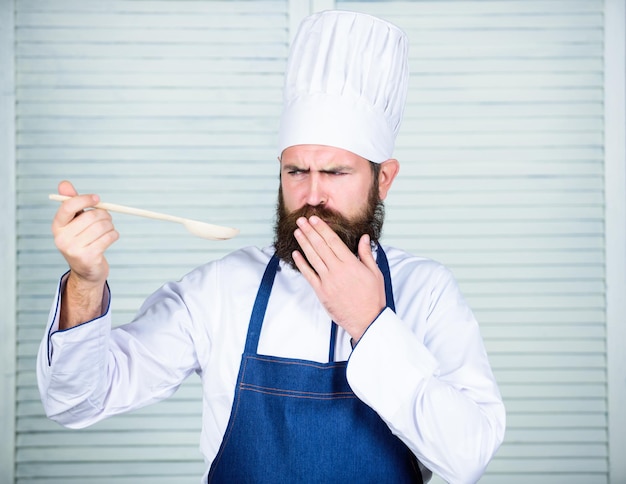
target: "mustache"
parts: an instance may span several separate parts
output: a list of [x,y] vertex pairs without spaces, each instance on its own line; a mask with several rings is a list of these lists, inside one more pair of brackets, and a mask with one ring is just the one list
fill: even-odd
[[370,191],[369,198],[363,209],[362,213],[353,217],[347,217],[338,212],[323,205],[305,205],[290,212],[285,207],[281,188],[279,192],[276,214],[274,248],[278,257],[288,263],[292,268],[297,269],[293,260],[292,253],[297,250],[306,258],[294,236],[294,232],[297,227],[296,221],[301,217],[309,218],[314,215],[323,220],[339,237],[343,242],[355,255],[358,251],[358,244],[362,235],[368,234],[372,242],[376,243],[380,239],[384,217],[384,205],[378,197],[375,188]]
[[285,214],[283,220],[285,224],[291,226],[294,231],[297,227],[296,221],[302,217],[308,219],[313,216],[317,216],[327,224],[337,233],[344,232],[343,228],[350,224],[347,218],[334,210],[324,206],[319,206],[304,205],[304,206],[289,213]]

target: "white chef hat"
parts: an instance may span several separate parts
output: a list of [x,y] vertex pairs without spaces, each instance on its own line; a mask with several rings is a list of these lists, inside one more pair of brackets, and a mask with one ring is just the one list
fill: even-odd
[[301,144],[316,144],[337,147],[350,151],[370,161],[380,163],[391,158],[405,105],[408,82],[408,41],[406,35],[397,27],[381,19],[366,14],[346,11],[324,11],[303,19],[292,45],[287,65],[284,89],[284,103],[279,132],[279,154],[288,147]]

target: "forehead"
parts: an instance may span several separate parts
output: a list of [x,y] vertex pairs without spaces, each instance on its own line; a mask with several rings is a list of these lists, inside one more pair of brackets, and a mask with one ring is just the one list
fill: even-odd
[[289,164],[294,164],[310,166],[338,165],[356,168],[362,167],[366,168],[369,167],[369,161],[359,155],[343,149],[324,145],[297,145],[286,148],[283,152],[280,159],[282,165]]

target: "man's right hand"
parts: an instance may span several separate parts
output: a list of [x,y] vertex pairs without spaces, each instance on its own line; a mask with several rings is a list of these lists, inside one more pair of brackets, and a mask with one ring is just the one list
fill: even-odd
[[120,237],[108,212],[100,209],[86,210],[94,207],[99,201],[98,195],[78,195],[71,183],[63,180],[58,187],[59,194],[73,197],[61,204],[54,217],[52,227],[55,244],[70,266],[70,272],[62,298],[60,329],[66,329],[100,316],[102,311],[101,305],[105,283],[109,272],[109,266],[104,254],[108,247]]

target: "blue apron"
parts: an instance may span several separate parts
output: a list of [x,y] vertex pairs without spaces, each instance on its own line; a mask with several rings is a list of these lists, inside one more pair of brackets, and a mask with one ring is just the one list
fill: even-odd
[[[220,448],[209,471],[208,482],[233,484],[246,483],[288,484],[301,483],[394,483],[423,483],[417,459],[400,439],[394,436],[376,412],[356,397],[349,386],[346,376],[347,361],[334,362],[334,348],[337,326],[332,322],[329,363],[259,355],[257,349],[261,329],[279,260],[275,255],[269,262],[262,279],[251,316],[245,348],[240,367],[230,419]],[[388,262],[383,250],[379,246],[377,262],[384,276],[387,306],[395,311]]]

